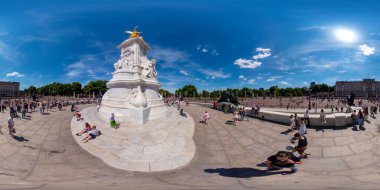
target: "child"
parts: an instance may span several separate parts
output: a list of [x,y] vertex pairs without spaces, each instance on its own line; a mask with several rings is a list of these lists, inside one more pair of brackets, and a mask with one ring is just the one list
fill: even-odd
[[209,118],[210,117],[208,112],[206,110],[203,117],[204,117],[204,122],[207,126],[207,121]]

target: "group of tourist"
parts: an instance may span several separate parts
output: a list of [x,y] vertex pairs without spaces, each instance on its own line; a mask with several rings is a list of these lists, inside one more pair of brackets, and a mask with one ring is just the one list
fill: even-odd
[[[278,170],[284,168],[290,168],[290,173],[294,173],[298,171],[297,170],[296,164],[300,164],[302,163],[301,159],[307,159],[309,154],[305,152],[307,148],[308,144],[308,142],[306,136],[299,134],[301,133],[296,133],[292,139],[289,141],[293,144],[297,141],[298,141],[297,146],[294,147],[290,146],[289,151],[279,151],[274,155],[268,157],[266,162],[265,163],[269,171],[270,170]],[[293,152],[297,152],[300,156],[295,156]],[[284,171],[283,174],[287,174]]]
[[97,136],[101,135],[101,131],[97,129],[95,125],[93,126],[92,126],[87,122],[86,121],[84,129],[82,130],[78,133],[75,134],[78,136],[82,136],[82,135],[87,133],[87,135],[81,140],[85,143],[91,140],[96,138]]
[[[62,112],[62,107],[70,103],[74,105],[81,103],[90,103],[92,99],[79,99],[67,97],[58,97],[44,96],[46,97],[30,98],[0,98],[0,112],[2,113],[9,112],[9,117],[7,121],[8,129],[9,129],[9,133],[12,137],[16,133],[15,124],[14,118],[21,119],[26,119],[31,118],[26,114],[35,112],[37,109],[42,115],[46,114],[46,111],[51,111],[55,109]],[[1,128],[4,126],[0,124],[0,129],[0,134],[4,134],[1,130]]]

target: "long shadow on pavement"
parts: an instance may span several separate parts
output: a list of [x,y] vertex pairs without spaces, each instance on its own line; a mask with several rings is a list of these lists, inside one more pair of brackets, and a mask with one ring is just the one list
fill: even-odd
[[273,172],[271,171],[263,170],[252,168],[217,168],[215,169],[205,169],[204,171],[207,173],[217,173],[222,176],[226,177],[241,178],[261,177],[262,177],[274,175],[283,174],[287,172],[281,171],[277,171]]
[[13,135],[12,137],[19,142],[30,141],[24,138],[25,137]]

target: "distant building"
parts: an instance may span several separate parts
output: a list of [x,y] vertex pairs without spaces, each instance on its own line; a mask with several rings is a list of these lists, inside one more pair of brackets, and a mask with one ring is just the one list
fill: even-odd
[[364,79],[361,81],[338,81],[336,82],[335,91],[335,96],[341,97],[342,96],[346,96],[352,93],[359,97],[378,97],[379,94],[380,96],[380,81],[375,81],[375,79]]
[[20,84],[19,82],[1,82],[0,80],[0,97],[14,97],[19,96],[19,92]]

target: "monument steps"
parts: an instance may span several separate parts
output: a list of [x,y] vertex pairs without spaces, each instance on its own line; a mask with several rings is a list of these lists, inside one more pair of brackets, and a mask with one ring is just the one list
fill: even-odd
[[[186,117],[180,116],[174,108],[170,109],[166,118],[165,126],[159,119],[149,122],[143,126],[131,126],[131,123],[123,124],[117,129],[111,128],[108,123],[100,119],[97,115],[96,108],[92,107],[82,111],[83,121],[76,121],[76,117],[72,119],[72,133],[77,143],[90,153],[100,158],[106,163],[116,168],[135,171],[144,171],[148,172],[155,171],[169,170],[184,166],[191,161],[195,154],[195,145],[192,139],[194,131],[194,122],[191,117]],[[86,143],[80,141],[85,137],[79,137],[74,134],[83,129],[85,121],[95,126],[102,131],[102,135]],[[145,133],[141,130],[138,128],[145,128]]]

